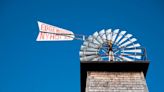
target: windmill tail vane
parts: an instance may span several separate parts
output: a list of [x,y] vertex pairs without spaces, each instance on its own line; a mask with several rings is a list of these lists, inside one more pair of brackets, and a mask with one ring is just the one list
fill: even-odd
[[38,21],[39,32],[38,36],[36,40],[39,41],[65,41],[80,40],[84,41],[82,45],[81,46],[79,54],[80,56],[80,61],[122,61],[143,61],[147,60],[146,49],[144,48],[138,43],[136,38],[135,37],[134,39],[132,34],[127,34],[127,32],[119,29],[113,29],[115,30],[110,29],[104,30],[104,29],[98,32],[97,31],[93,33],[93,35],[86,36],[86,35],[79,34],[75,34],[71,31],[66,29],[61,28],[51,25]]
[[36,40],[39,41],[70,41],[75,39],[78,40],[85,40],[86,36],[84,35],[78,34],[74,34],[72,31],[61,28],[51,25],[38,21],[39,32],[38,36]]

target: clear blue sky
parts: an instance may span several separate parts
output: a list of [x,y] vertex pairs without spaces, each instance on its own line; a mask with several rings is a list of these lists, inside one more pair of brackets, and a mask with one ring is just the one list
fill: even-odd
[[146,47],[148,55],[150,62],[150,64],[146,79],[150,92],[164,92],[164,73],[163,75],[164,67],[163,55],[164,49],[164,40],[163,42],[164,34],[164,0],[97,0],[51,0],[53,1],[47,0],[44,1],[40,0],[1,0],[0,3],[0,70],[0,92],[80,92],[80,83],[79,50],[82,43],[81,41],[57,42],[35,42],[39,29],[38,31],[37,20],[47,23],[71,30],[75,33],[80,34],[84,34],[88,35],[105,28],[105,29],[110,28],[119,28],[122,30],[126,30],[134,35],[134,37],[138,38],[138,42],[144,47]]

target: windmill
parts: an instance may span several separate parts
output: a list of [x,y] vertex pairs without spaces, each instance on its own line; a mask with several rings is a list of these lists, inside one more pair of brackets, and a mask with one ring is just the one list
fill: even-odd
[[145,49],[141,47],[141,46],[138,42],[137,44],[137,39],[132,37],[132,34],[129,34],[125,31],[123,31],[119,29],[113,29],[115,30],[110,29],[104,30],[104,29],[98,32],[97,31],[91,35],[88,36],[79,34],[75,34],[71,31],[61,28],[51,25],[38,21],[39,30],[40,30],[39,34],[37,38],[37,41],[64,41],[79,40],[84,41],[82,45],[81,46],[79,54],[80,56],[80,61],[111,61],[111,62],[115,61],[119,62],[124,61],[140,61],[146,58],[145,53]]
[[88,36],[79,34],[75,34],[71,31],[66,29],[61,28],[41,22],[38,21],[39,30],[39,34],[36,40],[39,41],[67,41],[78,40],[83,41],[83,43],[80,48],[79,54],[80,58],[81,84],[81,92],[148,92],[148,90],[145,79],[147,70],[149,65],[149,63],[147,59],[146,50],[138,43],[136,38],[134,38],[132,34],[128,34],[127,31],[125,31],[118,29],[110,29],[97,31],[93,33],[94,34]]

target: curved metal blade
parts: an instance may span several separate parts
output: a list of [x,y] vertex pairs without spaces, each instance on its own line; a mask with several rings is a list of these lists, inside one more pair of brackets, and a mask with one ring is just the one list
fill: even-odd
[[102,58],[99,57],[95,57],[97,58],[94,58],[90,61],[98,61]]
[[103,43],[103,39],[99,36],[98,35],[97,39],[102,45]]
[[135,55],[131,54],[121,53],[121,56],[126,56],[131,57],[135,59],[135,58],[140,59],[141,59],[141,55]]
[[120,52],[132,52],[137,53],[141,53],[143,51],[140,49],[136,49],[132,50],[124,50]]
[[124,62],[124,60],[127,61],[135,61],[132,59],[128,58],[124,56],[119,56]]
[[134,58],[141,59],[141,56],[128,56]]
[[103,44],[103,41],[101,37],[100,37],[98,32],[95,32],[93,35],[94,38],[101,44]]
[[104,29],[100,31],[99,34],[101,36],[105,34],[105,30]]
[[98,52],[99,50],[100,49],[90,48],[82,45],[80,50],[84,51],[88,51],[95,52],[95,51]]
[[93,33],[93,37],[96,38],[97,38],[98,34],[99,35],[97,31]]
[[97,52],[90,52],[80,51],[79,54],[80,56],[84,56],[93,55],[97,55],[99,53]]
[[111,29],[108,29],[106,32],[106,36],[107,40],[111,40],[112,36],[112,32]]
[[106,38],[105,30],[104,29],[100,31],[99,34],[103,41],[105,43],[107,39]]
[[135,38],[133,38],[128,41],[119,46],[121,49],[121,47],[125,47],[130,44],[131,44],[136,41],[138,40]]
[[117,44],[120,45],[125,41],[133,35],[130,34],[128,34]]
[[80,61],[89,61],[97,57],[97,55],[90,55],[92,56],[88,56],[80,57]]
[[125,47],[127,48],[134,48],[142,46],[138,43],[130,46]]
[[92,42],[96,44],[100,45],[100,44],[94,37],[90,35],[88,38],[88,41],[91,42]]
[[112,42],[114,43],[115,40],[119,31],[119,29],[115,29],[112,34]]
[[121,31],[118,36],[115,42],[115,44],[117,44],[119,40],[123,37],[126,32],[127,31]]
[[91,48],[99,48],[100,46],[96,44],[90,42],[84,41],[83,45]]

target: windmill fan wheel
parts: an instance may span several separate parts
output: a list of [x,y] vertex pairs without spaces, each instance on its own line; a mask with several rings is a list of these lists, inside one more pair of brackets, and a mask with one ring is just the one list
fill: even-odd
[[112,31],[112,29],[107,29],[109,30],[102,30],[98,32],[93,33],[93,35],[88,36],[88,37],[83,43],[81,46],[79,54],[80,56],[80,61],[132,61],[141,60],[142,58],[142,54],[143,52],[141,48],[139,43],[137,43],[137,39],[132,37],[132,34],[126,34],[126,31],[121,31],[118,29],[116,29]]

